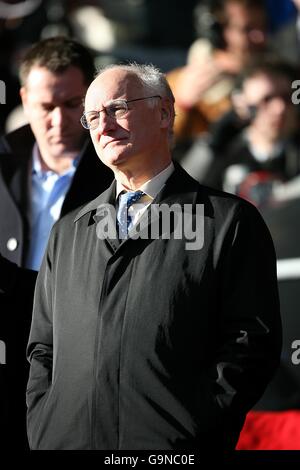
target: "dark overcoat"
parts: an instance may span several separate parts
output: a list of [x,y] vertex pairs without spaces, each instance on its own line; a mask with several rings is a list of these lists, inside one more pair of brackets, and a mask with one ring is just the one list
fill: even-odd
[[112,214],[115,195],[115,183],[105,192],[78,212],[69,214],[54,226],[38,278],[28,353],[31,367],[27,393],[29,442],[33,449],[159,449],[228,450],[234,447],[247,412],[260,397],[278,364],[281,346],[281,327],[277,291],[275,254],[269,233],[258,211],[245,200],[201,186],[178,166],[152,204],[178,204],[196,217],[198,205],[204,205],[204,235],[202,248],[188,250],[186,237],[129,238],[119,243],[104,226],[102,216],[106,209]]

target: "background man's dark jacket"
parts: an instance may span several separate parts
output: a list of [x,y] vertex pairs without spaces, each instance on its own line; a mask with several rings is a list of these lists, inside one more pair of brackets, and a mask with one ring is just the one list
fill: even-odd
[[[6,348],[6,364],[0,364],[0,400],[2,444],[6,442],[15,449],[24,442],[25,430],[24,405],[25,401],[24,386],[28,376],[28,367],[25,354],[29,331],[35,282],[37,273],[23,268],[29,240],[30,194],[30,179],[32,159],[32,151],[35,140],[29,125],[27,125],[3,137],[0,143],[0,252],[9,262],[0,257],[0,340],[5,342]],[[100,161],[95,152],[91,141],[89,141],[78,166],[61,210],[62,216],[92,199],[108,187],[113,178],[112,172]],[[2,420],[4,413],[7,420]]]
[[178,166],[153,202],[159,204],[188,204],[194,221],[197,204],[204,204],[204,244],[200,250],[187,249],[186,238],[175,239],[171,232],[169,239],[127,239],[120,244],[111,234],[103,238],[106,228],[100,221],[115,202],[115,183],[105,192],[78,212],[69,214],[55,225],[37,281],[32,325],[28,349],[31,365],[27,396],[29,441],[33,449],[166,449],[188,449],[217,452],[234,448],[246,413],[260,397],[278,365],[281,347],[281,326],[278,301],[275,254],[271,238],[259,213],[252,205],[236,197],[201,186]]

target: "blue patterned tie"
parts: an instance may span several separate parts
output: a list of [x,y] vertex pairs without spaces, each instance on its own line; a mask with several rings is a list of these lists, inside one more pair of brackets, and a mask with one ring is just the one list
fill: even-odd
[[132,221],[132,219],[128,212],[129,207],[140,199],[145,194],[139,190],[134,192],[130,191],[120,195],[119,200],[119,205],[117,215],[118,226],[119,232],[119,238],[122,239],[126,238],[128,234],[129,227]]

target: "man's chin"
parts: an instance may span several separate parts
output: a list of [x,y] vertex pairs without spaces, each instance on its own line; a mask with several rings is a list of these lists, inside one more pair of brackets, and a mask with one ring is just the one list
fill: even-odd
[[106,147],[106,148],[102,154],[103,156],[103,161],[107,166],[112,167],[119,167],[127,163],[129,158],[130,158],[130,153],[128,148],[118,148],[109,147],[111,148]]

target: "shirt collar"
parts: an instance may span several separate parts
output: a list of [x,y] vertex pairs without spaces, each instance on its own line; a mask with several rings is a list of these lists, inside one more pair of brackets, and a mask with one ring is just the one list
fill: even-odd
[[[172,161],[166,168],[156,175],[151,179],[144,183],[141,187],[137,188],[137,189],[142,191],[148,196],[152,199],[154,199],[160,191],[167,180],[174,171],[174,165]],[[116,200],[122,191],[128,191],[118,180],[116,183]]]

